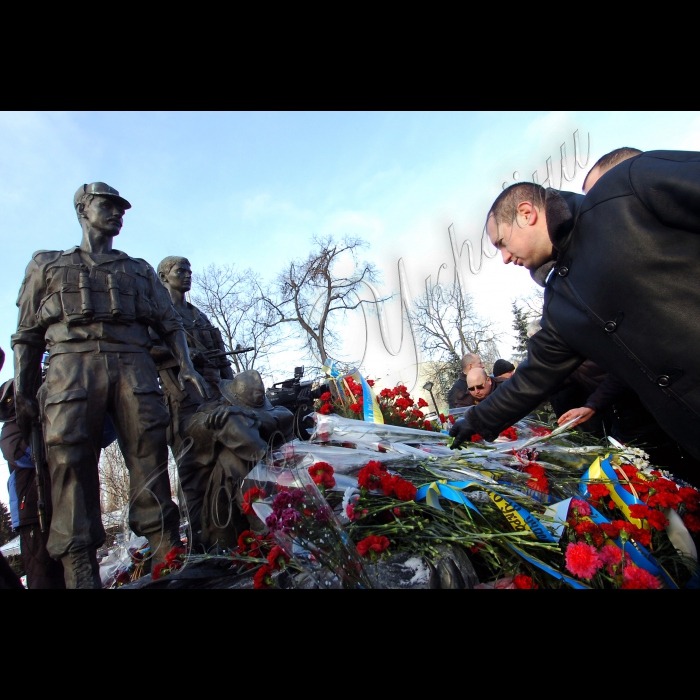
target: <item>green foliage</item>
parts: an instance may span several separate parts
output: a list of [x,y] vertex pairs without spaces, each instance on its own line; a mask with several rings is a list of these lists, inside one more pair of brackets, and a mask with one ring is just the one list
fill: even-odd
[[13,533],[11,523],[11,519],[9,509],[7,505],[1,502],[0,503],[0,547],[16,537],[16,533]]
[[528,333],[527,335],[528,318],[525,310],[519,307],[514,300],[512,303],[512,311],[514,319],[512,326],[516,334],[515,339],[516,341],[513,347],[515,360],[520,361],[524,360],[527,354]]

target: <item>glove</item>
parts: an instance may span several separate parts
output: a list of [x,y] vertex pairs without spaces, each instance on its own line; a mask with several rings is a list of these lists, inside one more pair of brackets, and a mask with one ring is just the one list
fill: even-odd
[[455,439],[450,449],[456,449],[462,445],[465,441],[469,441],[472,435],[478,432],[475,426],[474,417],[470,415],[474,407],[472,406],[467,409],[461,418],[455,421],[448,434]]

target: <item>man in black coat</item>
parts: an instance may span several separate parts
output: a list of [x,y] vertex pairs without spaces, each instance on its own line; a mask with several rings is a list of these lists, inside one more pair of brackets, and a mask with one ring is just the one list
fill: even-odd
[[613,373],[635,391],[662,428],[695,457],[700,459],[700,372],[694,355],[700,341],[700,152],[657,151],[644,153],[625,161],[603,174],[586,196],[546,189],[531,183],[515,184],[502,192],[491,207],[486,228],[492,243],[502,252],[504,262],[527,267],[535,279],[546,283],[543,329],[530,340],[527,359],[504,386],[457,422],[451,431],[457,445],[475,432],[493,440],[503,429],[524,416],[587,358]]

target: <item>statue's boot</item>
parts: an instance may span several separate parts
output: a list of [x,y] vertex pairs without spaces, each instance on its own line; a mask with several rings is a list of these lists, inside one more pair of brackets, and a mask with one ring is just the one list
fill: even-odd
[[64,556],[61,559],[63,565],[66,588],[71,589],[101,589],[102,585],[99,573],[99,566],[97,562],[96,553],[95,549],[78,549],[69,552]]

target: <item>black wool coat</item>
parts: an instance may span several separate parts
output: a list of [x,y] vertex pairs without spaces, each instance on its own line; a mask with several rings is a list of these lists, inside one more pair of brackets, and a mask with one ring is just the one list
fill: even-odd
[[500,390],[474,408],[471,415],[479,433],[490,439],[525,415],[587,358],[618,377],[635,391],[662,428],[696,458],[700,458],[700,212],[700,152],[653,151],[622,162],[603,175],[586,196],[547,189],[545,212],[549,234],[558,257],[546,283],[543,330],[531,337],[527,359]]

